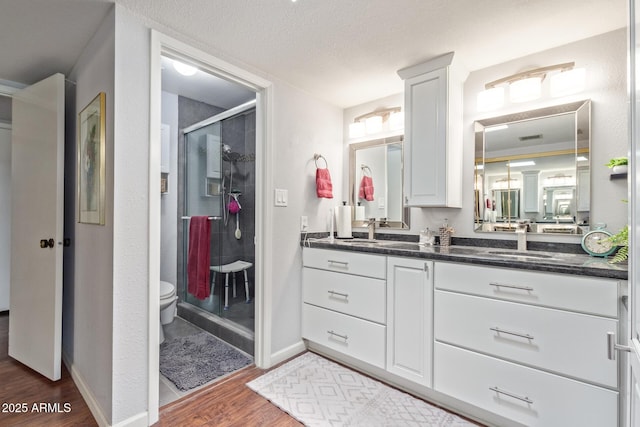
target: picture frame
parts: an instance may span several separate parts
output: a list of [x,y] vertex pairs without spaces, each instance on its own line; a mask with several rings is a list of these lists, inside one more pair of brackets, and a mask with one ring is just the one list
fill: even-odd
[[78,115],[77,164],[78,222],[81,223],[101,225],[105,225],[105,174],[106,128],[105,112],[106,96],[105,92],[100,92]]

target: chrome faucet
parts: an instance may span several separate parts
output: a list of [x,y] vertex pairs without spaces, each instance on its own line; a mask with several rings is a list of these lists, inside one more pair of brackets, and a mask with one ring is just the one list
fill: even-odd
[[520,221],[516,223],[516,228],[515,232],[517,236],[517,250],[522,252],[527,251],[527,237],[528,221]]
[[375,240],[375,233],[376,219],[374,218],[369,218],[367,223],[368,231],[368,239],[371,240]]

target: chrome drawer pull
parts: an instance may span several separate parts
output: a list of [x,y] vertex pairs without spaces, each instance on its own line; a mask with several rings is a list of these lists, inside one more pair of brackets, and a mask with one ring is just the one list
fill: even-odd
[[330,330],[326,332],[332,336],[338,337],[346,341],[348,340],[348,336],[347,335],[343,335],[336,333],[332,330]]
[[532,335],[515,332],[502,329],[498,327],[490,327],[489,329],[498,333],[502,333],[506,334],[520,337],[525,338],[529,340],[533,340],[534,338]]
[[345,268],[348,268],[348,262],[333,260],[328,260],[328,264],[331,266],[332,264],[336,264]]
[[526,286],[522,286],[506,284],[501,284],[496,282],[492,282],[488,284],[491,286],[494,286],[498,288],[502,287],[506,288],[522,290],[528,291],[532,291],[535,289],[534,288]]
[[607,352],[609,360],[616,360],[616,351],[620,351],[631,352],[632,348],[629,346],[620,345],[616,343],[616,337],[615,332],[607,332]]
[[345,293],[342,293],[331,290],[330,290],[327,292],[331,295],[329,296],[339,296],[345,298],[345,299],[348,298],[349,295]]
[[497,387],[489,387],[489,390],[493,391],[500,394],[504,394],[505,395],[525,402],[529,404],[533,404],[534,402],[530,399],[527,397],[522,397],[517,395],[500,389],[496,386]]

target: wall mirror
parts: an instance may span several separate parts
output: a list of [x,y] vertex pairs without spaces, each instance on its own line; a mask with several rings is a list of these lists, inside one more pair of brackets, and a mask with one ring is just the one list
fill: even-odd
[[408,228],[409,220],[409,209],[403,207],[403,136],[395,136],[358,143],[350,144],[349,153],[349,178],[350,204],[354,206],[353,227],[364,227],[369,218],[376,218],[378,227],[401,228]]
[[579,234],[588,231],[590,211],[590,101],[588,100],[475,121],[475,146],[474,181],[475,207],[474,228],[475,232],[515,232],[517,222],[525,221],[529,223],[527,231],[534,233]]

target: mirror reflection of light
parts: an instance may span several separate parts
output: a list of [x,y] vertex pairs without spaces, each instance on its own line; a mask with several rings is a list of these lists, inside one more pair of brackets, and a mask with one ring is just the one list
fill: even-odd
[[535,162],[530,160],[529,161],[511,162],[508,163],[508,166],[511,167],[517,167],[534,166],[535,164]]
[[583,156],[578,156],[576,159],[576,161],[588,161],[589,159],[587,157]]
[[505,125],[501,125],[489,127],[485,128],[485,133],[508,129],[508,125],[504,124]]

